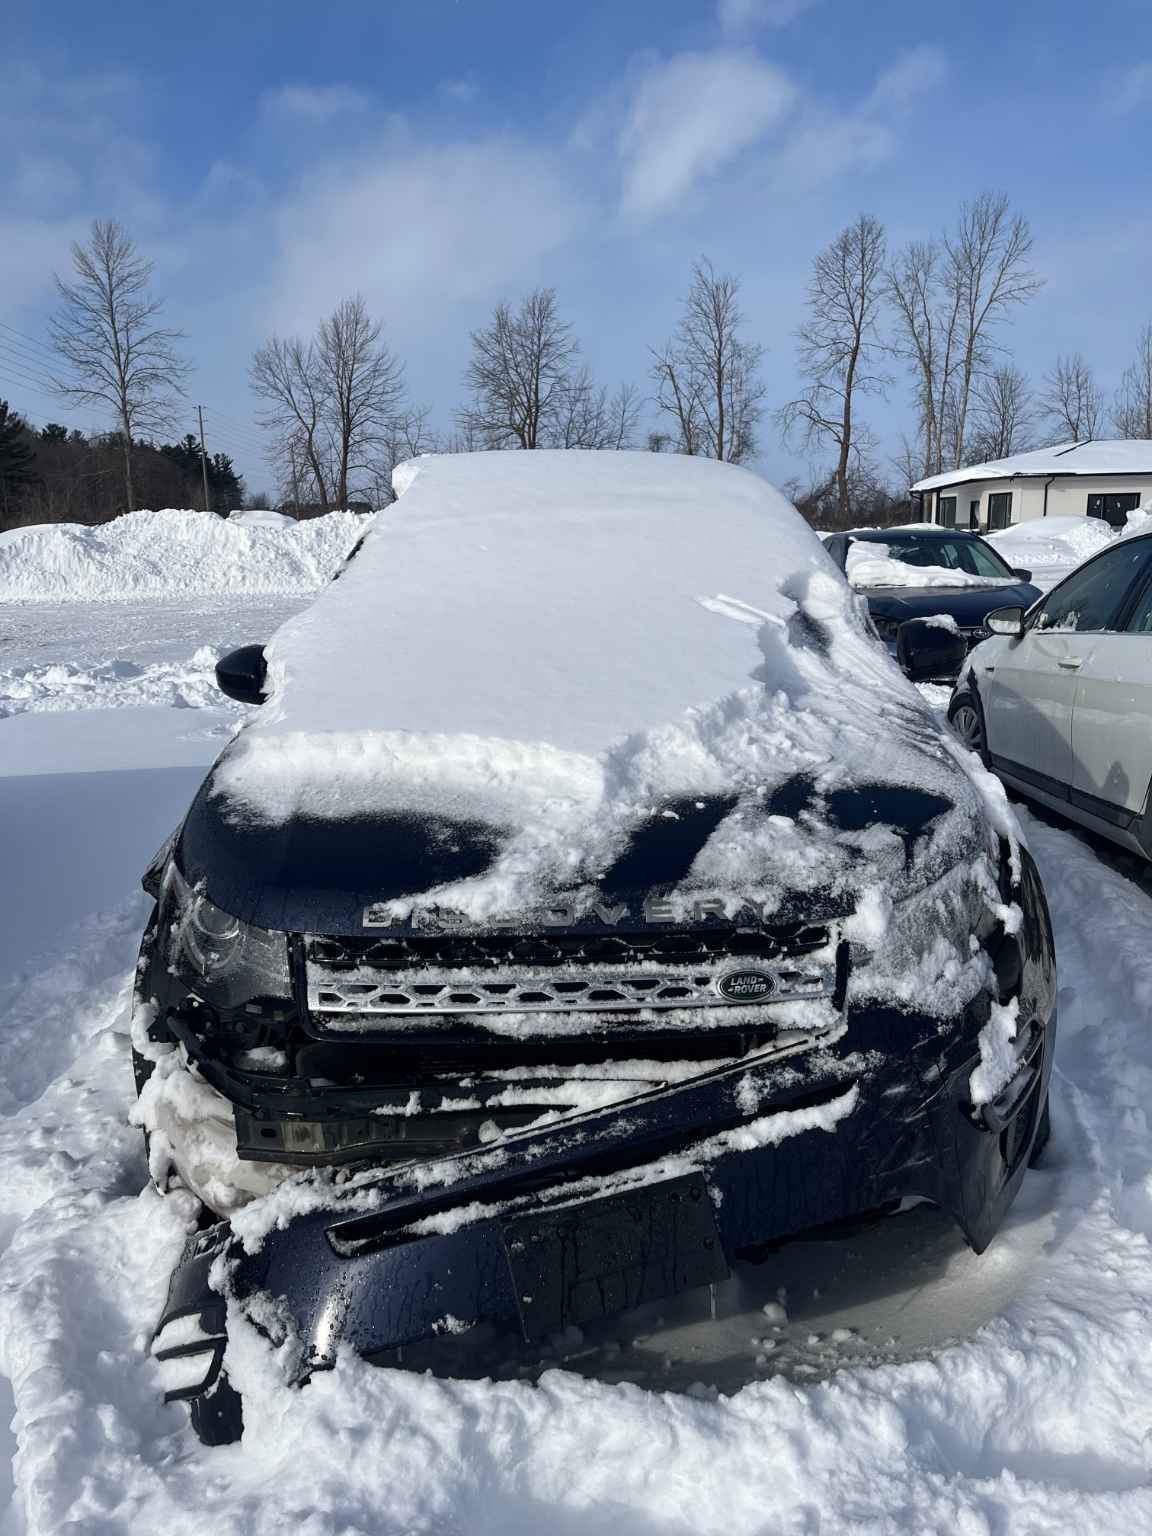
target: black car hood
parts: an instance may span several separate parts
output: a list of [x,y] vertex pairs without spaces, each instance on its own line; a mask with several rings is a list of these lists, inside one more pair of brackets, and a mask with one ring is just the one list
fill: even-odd
[[1021,582],[1009,585],[950,587],[943,586],[915,587],[869,588],[862,591],[872,615],[900,621],[946,613],[962,628],[976,628],[982,624],[988,613],[1002,607],[1030,607],[1041,595],[1040,590],[1029,583]]
[[[635,823],[612,861],[572,888],[551,890],[523,919],[525,925],[638,925],[646,922],[715,920],[715,900],[699,914],[690,871],[701,848],[718,832],[739,839],[779,826],[782,846],[796,835],[834,850],[845,878],[814,887],[790,885],[782,860],[781,881],[768,910],[733,891],[729,916],[769,916],[774,923],[824,919],[854,911],[860,887],[876,879],[913,877],[923,884],[960,860],[987,848],[988,829],[962,792],[956,797],[879,781],[827,791],[798,774],[754,802],[728,795],[663,802]],[[387,903],[486,873],[505,847],[506,831],[478,821],[413,813],[344,820],[294,818],[276,825],[230,819],[208,781],[193,804],[179,838],[178,857],[184,876],[222,908],[247,922],[278,931],[341,934],[408,930],[439,918],[436,908],[409,919],[390,916]],[[673,894],[681,899],[675,918],[670,918],[663,902]],[[877,852],[875,833],[882,833],[887,851]],[[450,911],[444,922],[460,926]]]

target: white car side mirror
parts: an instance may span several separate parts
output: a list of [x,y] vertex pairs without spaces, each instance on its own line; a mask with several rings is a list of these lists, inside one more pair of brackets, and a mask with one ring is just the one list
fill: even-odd
[[1009,636],[1015,638],[1021,637],[1024,632],[1025,610],[1021,607],[1012,606],[994,610],[985,617],[985,625],[992,634]]

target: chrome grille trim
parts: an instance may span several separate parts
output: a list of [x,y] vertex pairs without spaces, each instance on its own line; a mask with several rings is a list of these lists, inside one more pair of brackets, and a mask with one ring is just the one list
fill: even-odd
[[[421,1015],[515,1012],[554,1012],[744,1007],[827,997],[834,991],[834,967],[807,960],[757,965],[732,955],[719,965],[678,970],[574,966],[561,969],[506,971],[498,968],[454,971],[333,971],[307,963],[307,1004],[313,1013]],[[723,976],[753,970],[772,979],[772,991],[755,1001],[725,997],[717,988]]]

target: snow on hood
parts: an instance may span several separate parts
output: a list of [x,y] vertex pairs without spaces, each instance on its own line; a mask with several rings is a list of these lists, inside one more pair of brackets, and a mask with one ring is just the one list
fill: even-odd
[[[909,834],[869,806],[886,786],[905,786],[935,808],[921,815],[916,836],[941,871],[989,836],[978,792],[923,703],[866,629],[863,610],[805,523],[779,493],[748,471],[702,459],[641,453],[538,451],[424,457],[399,469],[400,501],[377,520],[355,559],[308,610],[287,622],[267,647],[270,699],[218,762],[208,793],[223,822],[238,827],[422,818],[450,843],[461,825],[494,828],[496,847],[483,868],[427,889],[393,892],[388,910],[398,923],[426,904],[485,922],[531,910],[556,891],[592,891],[639,827],[698,799],[724,807],[676,890],[732,902],[737,895],[775,906],[784,890],[822,890],[900,876],[910,865]],[[389,872],[385,838],[379,860],[381,881]]]
[[1015,585],[1017,580],[1012,577],[998,578],[975,575],[956,568],[915,565],[893,558],[890,546],[879,542],[863,541],[850,544],[847,555],[847,578],[855,589],[904,587],[921,589],[941,587],[954,588],[984,588]]

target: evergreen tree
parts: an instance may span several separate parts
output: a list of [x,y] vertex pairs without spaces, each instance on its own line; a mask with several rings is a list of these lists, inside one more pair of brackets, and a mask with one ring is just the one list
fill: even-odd
[[11,494],[19,487],[31,484],[36,479],[35,456],[30,434],[24,420],[9,409],[8,401],[0,399],[0,507],[6,512]]
[[210,497],[213,510],[222,516],[233,510],[242,506],[245,493],[244,481],[236,472],[230,456],[222,452],[210,456],[208,462],[208,476]]

